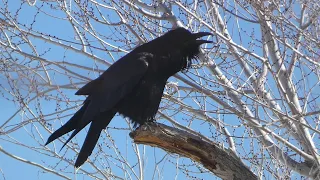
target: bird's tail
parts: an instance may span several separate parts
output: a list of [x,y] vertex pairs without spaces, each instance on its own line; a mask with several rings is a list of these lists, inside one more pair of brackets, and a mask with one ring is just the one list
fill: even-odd
[[46,145],[67,133],[73,131],[73,132],[68,139],[61,148],[61,149],[79,132],[87,125],[91,122],[91,124],[83,145],[81,149],[75,164],[76,168],[77,167],[81,166],[87,159],[91,154],[99,137],[102,130],[108,125],[115,114],[115,112],[111,111],[109,111],[101,112],[94,117],[90,117],[90,119],[83,119],[83,117],[88,109],[89,103],[91,102],[86,100],[83,105],[74,115],[69,121],[57,130],[52,134],[50,136],[47,141],[45,145]]
[[[58,138],[71,131],[76,130],[74,131],[75,133],[78,128],[78,132],[83,128],[79,129],[80,122],[83,116],[84,115],[89,104],[89,102],[85,102],[83,106],[79,109],[69,121],[57,130],[52,134],[50,136],[47,141],[45,145],[49,144],[50,143]],[[70,141],[69,138],[64,145],[68,142]],[[85,126],[90,122],[89,120],[87,124],[85,124]],[[75,135],[71,136],[71,138]]]
[[88,132],[76,161],[75,163],[75,167],[78,167],[82,165],[92,153],[93,150],[98,140],[102,130],[106,128],[115,114],[115,112],[111,111],[106,111],[102,113],[100,113],[98,117],[94,119],[91,124]]

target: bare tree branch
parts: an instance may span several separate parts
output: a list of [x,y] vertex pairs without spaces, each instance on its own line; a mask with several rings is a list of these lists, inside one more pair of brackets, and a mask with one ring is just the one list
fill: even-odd
[[163,124],[156,123],[152,123],[141,126],[136,130],[130,133],[130,137],[133,138],[135,143],[148,145],[156,147],[161,148],[169,152],[178,154],[189,158],[197,162],[202,165],[222,179],[237,180],[245,179],[250,180],[257,179],[256,175],[253,174],[241,161],[233,152],[234,151],[224,149],[213,143],[205,141],[197,136],[181,130],[167,126]]

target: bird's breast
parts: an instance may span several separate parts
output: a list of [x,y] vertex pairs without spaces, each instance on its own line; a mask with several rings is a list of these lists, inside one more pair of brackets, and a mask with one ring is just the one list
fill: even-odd
[[126,117],[130,118],[131,121],[135,124],[142,124],[147,121],[153,120],[158,110],[163,93],[164,88],[166,83],[166,79],[159,79],[152,77],[145,77],[141,79],[141,80],[134,89],[134,90],[125,97],[123,99],[120,103],[118,110],[118,112]]

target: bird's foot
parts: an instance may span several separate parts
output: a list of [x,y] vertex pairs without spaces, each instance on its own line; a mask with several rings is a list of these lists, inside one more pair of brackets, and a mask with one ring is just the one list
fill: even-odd
[[158,126],[157,122],[156,124],[155,121],[148,121],[143,124],[144,125],[144,129],[142,130],[149,130],[153,132],[154,131],[152,127],[153,126]]

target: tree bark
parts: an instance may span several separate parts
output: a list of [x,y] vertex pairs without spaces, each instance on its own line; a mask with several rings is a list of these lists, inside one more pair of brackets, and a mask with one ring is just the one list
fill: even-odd
[[191,159],[201,164],[206,168],[217,176],[223,179],[229,180],[233,179],[234,180],[250,180],[257,179],[257,176],[244,164],[242,162],[233,152],[222,148],[218,145],[211,142],[206,141],[197,136],[182,130],[168,126],[163,124],[155,123],[148,123],[150,124],[143,125],[134,131],[130,133],[130,137],[134,140],[135,143],[148,145],[160,148],[166,151],[171,153],[175,153],[180,155]]

